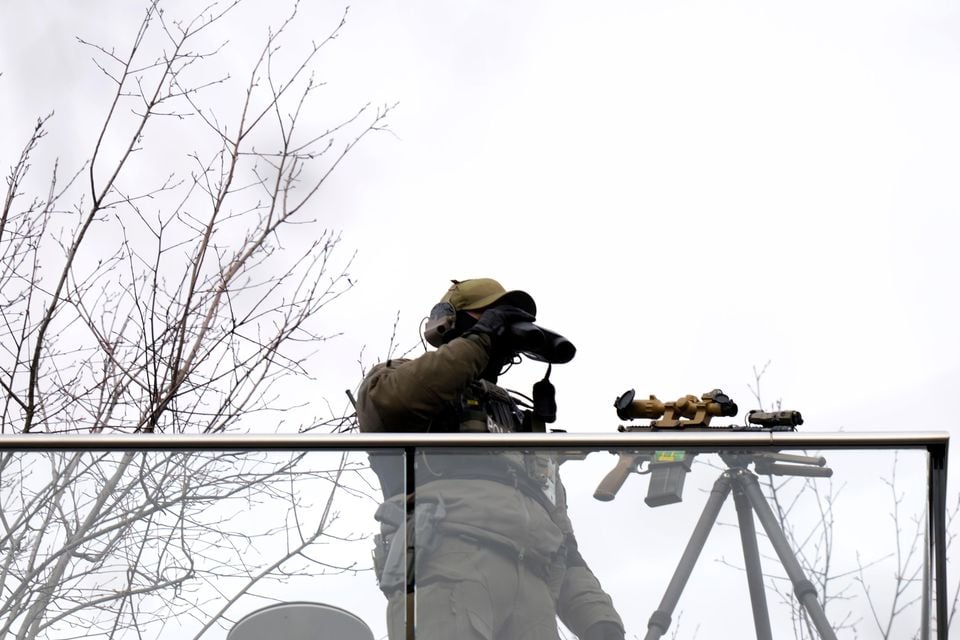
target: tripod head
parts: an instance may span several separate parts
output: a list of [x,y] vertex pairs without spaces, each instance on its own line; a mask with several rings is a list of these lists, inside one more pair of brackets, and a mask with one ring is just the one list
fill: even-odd
[[758,475],[817,477],[832,477],[832,468],[826,467],[826,459],[821,456],[807,456],[792,454],[785,454],[778,452],[721,452],[719,457],[731,468],[745,468],[751,464],[755,465],[753,471]]

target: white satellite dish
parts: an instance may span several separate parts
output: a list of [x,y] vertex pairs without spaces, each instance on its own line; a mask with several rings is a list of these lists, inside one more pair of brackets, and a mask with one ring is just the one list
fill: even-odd
[[227,640],[375,640],[372,631],[359,617],[343,609],[322,603],[304,602],[292,602],[272,605],[250,613],[237,622],[228,634]]

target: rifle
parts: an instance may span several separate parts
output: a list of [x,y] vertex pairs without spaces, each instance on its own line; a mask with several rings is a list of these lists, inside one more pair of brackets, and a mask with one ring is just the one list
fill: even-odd
[[[739,412],[736,403],[718,388],[699,396],[686,395],[673,402],[662,402],[653,395],[644,400],[638,400],[634,390],[630,389],[613,402],[619,418],[626,420],[642,418],[653,420],[648,425],[618,426],[618,432],[649,432],[665,430],[709,431],[713,430],[746,431],[794,431],[803,421],[799,411],[780,411],[776,412],[750,411],[747,416],[748,422],[755,426],[742,425],[710,426],[711,419],[716,416],[731,417]],[[684,451],[635,451],[631,452],[618,452],[618,461],[614,467],[601,481],[594,493],[595,499],[603,501],[612,501],[630,473],[651,474],[646,503],[653,507],[681,501],[685,475],[691,470],[693,459],[697,454]],[[797,471],[790,463],[823,466],[826,461],[799,456],[783,456],[779,454],[758,454],[756,467],[760,473],[790,473],[794,475],[818,475],[821,470]]]

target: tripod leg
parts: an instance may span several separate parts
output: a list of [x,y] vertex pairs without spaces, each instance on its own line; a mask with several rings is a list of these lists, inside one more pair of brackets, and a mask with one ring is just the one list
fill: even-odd
[[738,481],[754,509],[792,583],[798,599],[807,610],[822,640],[836,640],[836,635],[829,623],[821,605],[817,600],[815,588],[805,576],[801,567],[760,488],[756,476],[745,470],[741,470],[738,476]]
[[762,568],[758,546],[752,508],[739,483],[735,480],[733,487],[733,496],[738,518],[739,528],[744,556],[746,573],[753,612],[757,640],[772,640],[772,633],[763,582]]
[[723,504],[731,489],[731,483],[728,472],[724,472],[715,483],[683,554],[663,596],[658,609],[651,615],[645,640],[655,640],[663,636],[670,624],[672,615],[681,594]]

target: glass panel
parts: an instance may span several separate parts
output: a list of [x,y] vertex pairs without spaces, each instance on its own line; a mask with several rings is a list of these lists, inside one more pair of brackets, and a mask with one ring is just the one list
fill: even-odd
[[568,534],[569,524],[562,515],[566,497],[558,475],[558,457],[554,452],[484,451],[446,451],[420,451],[416,460],[416,624],[417,638],[550,638],[542,633],[556,628],[554,600],[560,596],[561,581],[569,559],[576,557],[576,548]]
[[[608,452],[422,450],[417,457],[415,502],[405,502],[402,449],[370,453],[302,452],[0,452],[0,631],[2,637],[55,638],[284,638],[283,628],[334,629],[334,614],[341,610],[339,640],[385,638],[402,638],[408,600],[405,515],[415,513],[418,638],[519,637],[536,629],[551,634],[560,610],[559,637],[571,638],[593,623],[624,621],[627,638],[757,637],[754,619],[766,610],[773,638],[816,638],[821,624],[838,638],[913,637],[921,626],[927,466],[927,452],[882,450],[782,451],[778,459],[763,449],[728,455],[710,452],[631,452],[621,458]],[[816,606],[799,601],[790,577],[791,558],[816,591]],[[696,530],[705,537],[698,557],[682,555]],[[616,468],[630,470],[621,486],[602,482]],[[787,549],[782,558],[773,543],[780,533]],[[756,555],[743,549],[743,539],[757,541]],[[712,504],[718,517],[697,525]],[[656,610],[662,627],[647,627]],[[760,578],[751,596],[749,576]],[[669,583],[689,570],[689,580]]]
[[[0,452],[0,589],[0,637],[49,638],[185,638],[224,639],[237,622],[260,609],[285,602],[325,603],[326,607],[284,609],[280,617],[267,613],[245,618],[230,637],[243,640],[263,621],[273,630],[269,637],[284,638],[282,623],[331,621],[341,608],[363,619],[378,638],[386,635],[382,601],[372,567],[371,552],[378,529],[374,514],[381,499],[378,477],[369,472],[367,454],[330,452]],[[380,453],[389,463],[382,474],[402,472],[402,451]]]
[[[419,452],[417,462],[417,638],[463,637],[471,629],[480,637],[515,638],[535,627],[549,628],[560,613],[559,637],[582,634],[589,625],[622,618],[628,638],[770,637],[755,629],[768,626],[773,638],[817,638],[914,637],[921,627],[927,491],[927,453],[920,450],[741,451],[736,453],[647,451],[619,456],[601,450],[588,455],[566,452],[482,452],[476,450]],[[616,468],[642,471],[602,482]],[[563,484],[557,483],[554,462],[561,462]],[[683,555],[695,533],[690,553]]]

